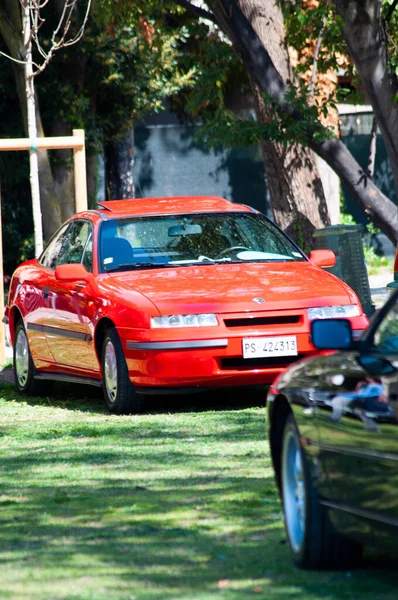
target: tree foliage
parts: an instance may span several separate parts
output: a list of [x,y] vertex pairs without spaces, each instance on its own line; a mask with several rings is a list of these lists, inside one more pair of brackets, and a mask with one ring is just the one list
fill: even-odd
[[[232,146],[249,144],[264,139],[287,145],[294,143],[307,144],[309,127],[314,139],[331,138],[335,133],[335,127],[325,124],[331,111],[335,111],[338,102],[364,103],[366,99],[362,85],[342,34],[343,20],[337,13],[333,3],[307,0],[279,0],[284,14],[287,35],[286,42],[297,57],[294,66],[299,77],[293,82],[287,82],[285,96],[291,110],[287,112],[280,111],[269,94],[263,94],[266,104],[275,108],[274,119],[265,125],[227,110],[226,99],[231,88],[231,70],[242,64],[236,52],[231,49],[230,43],[220,52],[221,36],[216,33],[212,33],[212,39],[218,39],[219,44],[209,43],[199,56],[197,84],[189,93],[187,107],[193,115],[199,112],[207,127],[204,133],[209,143],[216,145],[222,142]],[[388,9],[392,7],[394,0],[384,0],[383,7],[384,23],[389,49],[389,64],[392,72],[398,73],[398,11],[393,11],[386,22]],[[314,68],[314,45],[322,37],[319,53],[316,58],[316,69],[319,76],[336,72],[344,73],[344,80],[351,82],[345,85],[338,82],[337,77],[328,79],[327,90],[323,84],[315,79],[313,94],[315,101],[309,105],[309,92],[308,75]],[[239,82],[235,79],[233,84],[245,85],[244,75]]]
[[[209,0],[207,4],[211,10],[211,19],[217,22],[241,56],[246,68],[263,93],[276,118],[281,120],[281,127],[270,126],[264,133],[278,141],[294,144],[299,133],[301,142],[313,150],[333,168],[359,205],[371,220],[394,241],[398,241],[398,219],[396,207],[374,184],[336,135],[327,129],[322,121],[322,112],[325,108],[325,102],[309,102],[305,87],[283,79],[276,68],[266,47],[260,40],[249,19],[241,10],[240,4],[244,4],[248,10],[249,17],[254,4],[243,0]],[[394,102],[398,89],[397,77],[394,72],[394,55],[387,56],[387,49],[394,44],[394,37],[388,38],[386,32],[396,13],[392,13],[387,19],[386,4],[379,0],[336,0],[330,3],[305,0],[291,3],[293,7],[289,14],[292,20],[296,9],[296,17],[308,42],[308,33],[303,25],[309,27],[315,16],[304,12],[305,4],[318,5],[324,14],[317,13],[317,28],[312,26],[313,35],[318,38],[322,29],[330,22],[331,54],[330,63],[323,57],[323,68],[333,64],[334,56],[337,60],[338,28],[342,23],[342,31],[354,74],[359,73],[362,87],[373,107],[387,150],[395,183],[398,189],[398,107]],[[231,116],[226,128],[246,127],[245,122],[236,123]],[[333,17],[325,13],[326,5],[334,7]],[[267,17],[267,1],[262,8],[262,17]],[[253,132],[262,125],[252,123]],[[333,99],[333,93],[326,104],[328,107]],[[394,0],[390,7],[396,9],[397,4]],[[185,6],[190,3],[185,0],[180,1]],[[293,34],[296,29],[290,24]]]
[[[322,37],[319,53],[317,57],[317,71],[324,74],[331,71],[344,73],[345,78],[352,83],[348,88],[336,83],[335,89],[331,99],[335,101],[343,101],[348,100],[353,103],[364,103],[366,99],[361,81],[343,34],[344,22],[341,16],[336,12],[336,4],[330,1],[310,0],[278,0],[284,13],[288,45],[298,53],[299,60],[296,66],[296,71],[302,74],[312,70],[314,66],[313,47],[317,40]],[[388,63],[391,74],[398,75],[398,17],[397,2],[393,0],[383,0],[382,7],[381,23],[386,40],[388,55]]]
[[[116,19],[103,23],[105,16],[97,4],[99,16],[95,13],[89,23],[84,38],[78,47],[63,54],[58,61],[53,62],[41,89],[42,104],[45,119],[50,123],[56,114],[72,127],[81,127],[86,129],[88,140],[88,151],[100,152],[105,141],[118,138],[146,113],[161,110],[166,99],[192,84],[194,75],[193,69],[182,71],[179,59],[181,42],[187,37],[186,27],[170,28],[163,21],[162,26],[153,18],[148,18],[137,10],[122,19],[120,13]],[[55,79],[59,82],[60,94],[55,98],[48,94]]]

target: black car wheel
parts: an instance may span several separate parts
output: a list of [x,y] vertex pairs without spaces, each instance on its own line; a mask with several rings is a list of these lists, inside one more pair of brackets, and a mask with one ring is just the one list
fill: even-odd
[[135,391],[134,387],[129,378],[127,366],[120,339],[115,327],[110,327],[106,331],[102,349],[102,362],[103,388],[105,401],[110,411],[116,414],[128,414],[141,412],[143,405],[143,398]]
[[357,565],[360,560],[362,549],[360,545],[338,535],[333,529],[325,509],[321,505],[314,487],[303,450],[300,441],[296,424],[291,414],[286,421],[283,437],[281,468],[282,495],[286,530],[293,558],[297,566],[310,569],[343,568]]
[[48,394],[52,387],[52,381],[38,380],[34,378],[36,371],[31,354],[28,340],[23,322],[19,321],[16,326],[15,332],[13,354],[13,364],[16,388],[21,394],[38,396]]

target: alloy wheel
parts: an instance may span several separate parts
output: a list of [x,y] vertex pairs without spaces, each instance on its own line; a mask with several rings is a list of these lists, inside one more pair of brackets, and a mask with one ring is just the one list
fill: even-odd
[[295,552],[299,552],[303,546],[306,522],[306,494],[304,476],[304,469],[303,460],[298,438],[293,430],[289,430],[286,434],[284,442],[282,472],[283,482],[283,501],[284,505],[286,526],[291,546]]
[[27,337],[25,331],[21,328],[18,333],[15,345],[15,367],[16,375],[18,383],[21,388],[25,387],[27,383],[29,374],[29,349]]
[[108,340],[105,348],[104,367],[104,377],[107,394],[110,403],[114,403],[117,398],[118,387],[117,374],[117,360],[115,348],[112,341]]

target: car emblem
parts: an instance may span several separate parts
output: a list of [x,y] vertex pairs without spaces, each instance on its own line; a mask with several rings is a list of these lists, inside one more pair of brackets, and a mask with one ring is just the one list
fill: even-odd
[[263,298],[257,297],[255,298],[253,298],[252,301],[257,303],[259,304],[264,303],[265,300]]

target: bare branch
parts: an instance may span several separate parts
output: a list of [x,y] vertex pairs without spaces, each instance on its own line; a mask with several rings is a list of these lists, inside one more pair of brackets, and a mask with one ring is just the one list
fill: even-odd
[[[4,52],[0,51],[0,55],[1,55],[18,64],[22,65],[26,65],[27,63],[27,61],[17,59],[8,54]],[[34,68],[39,68],[39,65],[36,63],[32,61],[32,66],[36,67]]]
[[[91,0],[88,0],[88,2],[86,12],[81,26],[75,37],[70,40],[66,41],[63,46],[70,46],[76,43],[80,40],[83,35],[84,31],[88,18],[91,5]],[[77,1],[78,0],[73,0],[73,7]],[[70,20],[67,28],[66,33],[70,25]]]
[[217,25],[219,25],[218,21],[212,13],[202,8],[196,6],[187,0],[176,0],[177,4],[178,4],[195,15],[196,16],[212,22]]
[[309,92],[308,97],[308,104],[312,107],[314,96],[314,91],[317,74],[317,67],[320,49],[322,43],[323,35],[326,25],[326,17],[324,17],[322,22],[322,26],[318,37],[314,54],[313,65],[313,69],[311,79]]
[[385,25],[388,25],[389,21],[390,21],[393,14],[398,4],[398,0],[394,0],[394,2],[390,5],[388,10],[384,21]]
[[29,8],[31,24],[31,39],[35,44],[40,55],[44,59],[41,64],[34,64],[35,70],[32,75],[34,77],[43,72],[51,60],[55,52],[60,49],[70,46],[78,42],[82,38],[89,15],[92,0],[87,0],[87,5],[82,24],[75,35],[69,39],[67,38],[72,22],[73,14],[78,0],[65,0],[61,16],[51,38],[50,50],[45,50],[40,42],[39,35],[39,31],[46,21],[39,12],[49,3],[49,0],[19,0],[22,7],[27,1],[29,4]]
[[25,65],[27,61],[19,60],[9,55],[4,52],[0,51],[0,55],[1,55],[5,57],[18,64]]

